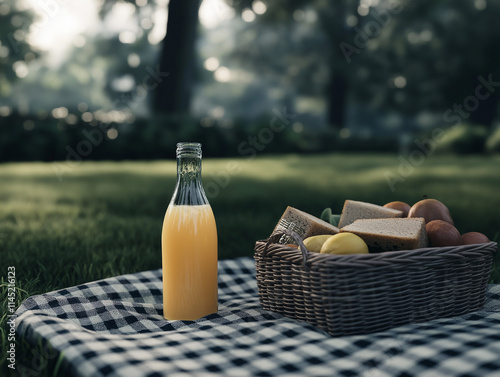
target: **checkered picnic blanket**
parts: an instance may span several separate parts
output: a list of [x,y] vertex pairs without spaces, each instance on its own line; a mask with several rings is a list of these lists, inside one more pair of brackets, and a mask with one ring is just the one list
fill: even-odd
[[251,258],[219,261],[219,312],[196,321],[168,321],[162,318],[161,270],[149,271],[106,279],[29,298],[19,308],[16,322],[18,335],[25,338],[34,345],[48,341],[62,356],[61,370],[71,376],[260,376],[360,376],[372,377],[441,376],[500,376],[500,285],[489,285],[487,302],[483,310],[458,317],[399,327],[388,331],[362,336],[334,337],[310,325],[262,309],[259,304],[254,264]]

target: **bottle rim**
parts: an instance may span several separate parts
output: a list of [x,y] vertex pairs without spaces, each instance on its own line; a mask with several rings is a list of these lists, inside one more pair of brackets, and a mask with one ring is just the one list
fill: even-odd
[[202,154],[201,143],[195,142],[178,142],[177,145],[176,153],[178,157],[180,156],[184,156],[201,157]]
[[201,148],[201,143],[197,142],[178,142],[176,146],[177,148],[186,147],[197,148]]

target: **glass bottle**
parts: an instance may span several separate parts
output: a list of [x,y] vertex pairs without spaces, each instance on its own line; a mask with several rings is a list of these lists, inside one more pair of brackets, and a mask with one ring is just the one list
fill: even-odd
[[188,142],[177,144],[177,183],[163,222],[162,239],[163,301],[164,317],[169,320],[195,320],[212,313],[216,313],[218,308],[217,283],[217,233],[215,219],[210,205],[203,189],[201,178],[201,161],[202,157],[201,144]]

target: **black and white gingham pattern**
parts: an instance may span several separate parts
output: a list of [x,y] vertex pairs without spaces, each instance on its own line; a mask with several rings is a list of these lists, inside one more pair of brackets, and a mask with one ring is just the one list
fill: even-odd
[[150,271],[102,280],[29,298],[19,309],[16,322],[18,334],[35,344],[41,339],[49,342],[57,350],[63,353],[62,370],[72,376],[281,376],[364,376],[369,377],[500,376],[500,285],[489,285],[486,305],[481,311],[458,317],[405,326],[376,334],[335,338],[305,323],[296,321],[272,312],[262,310],[259,304],[253,259],[248,258],[219,261],[219,312],[196,321],[167,321],[162,318],[161,270]]

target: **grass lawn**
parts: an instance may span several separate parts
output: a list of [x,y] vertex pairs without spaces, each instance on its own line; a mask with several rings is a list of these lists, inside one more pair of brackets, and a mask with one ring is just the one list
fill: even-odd
[[[116,275],[161,267],[160,235],[163,217],[174,188],[176,171],[175,161],[155,161],[151,162],[85,162],[64,174],[60,182],[51,163],[25,163],[0,165],[0,275],[5,282],[8,266],[15,266],[18,304],[28,296]],[[399,199],[412,204],[426,195],[443,201],[449,208],[459,231],[481,231],[491,239],[498,240],[500,231],[500,156],[482,157],[431,156],[418,166],[405,165],[397,156],[356,154],[348,155],[308,155],[264,156],[253,159],[205,159],[203,163],[203,179],[218,223],[220,259],[252,255],[255,240],[268,237],[287,204],[319,216],[326,206],[339,213],[346,198],[382,204]],[[6,286],[2,285],[2,317],[0,325],[2,340],[0,367],[5,368]],[[490,281],[500,284],[500,258],[498,253]]]

